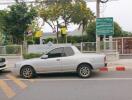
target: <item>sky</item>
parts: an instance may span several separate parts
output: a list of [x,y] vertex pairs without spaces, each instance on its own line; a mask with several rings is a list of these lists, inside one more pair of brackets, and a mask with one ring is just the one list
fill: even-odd
[[[119,0],[115,1],[111,1],[107,3],[102,5],[101,3],[101,17],[113,17],[115,22],[119,23],[119,24],[122,28],[123,30],[132,32],[132,0]],[[87,3],[89,7],[90,7],[93,12],[96,12],[96,3],[91,2],[91,3],[89,2]]]
[[[132,32],[132,0],[115,0],[117,1],[112,0],[114,1],[109,1],[109,2],[105,4],[101,4],[101,17],[112,17],[114,18],[114,22],[115,21],[121,26],[123,30]],[[94,2],[88,2],[87,5],[88,3],[88,7],[90,7],[90,8],[96,15],[96,3]],[[77,26],[71,25],[68,27],[69,31],[71,31],[77,28]],[[50,32],[51,30],[50,26],[46,25],[45,26],[43,30],[48,29],[45,31]],[[4,7],[0,5],[0,8],[2,8]],[[9,0],[5,0],[7,1],[9,1]],[[4,1],[6,1],[4,0],[2,0]],[[0,1],[1,3],[1,0]]]

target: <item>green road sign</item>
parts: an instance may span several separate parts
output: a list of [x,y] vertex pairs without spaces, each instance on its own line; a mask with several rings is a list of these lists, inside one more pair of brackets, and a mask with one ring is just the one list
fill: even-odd
[[113,35],[114,31],[113,18],[112,17],[109,17],[105,18],[97,18],[96,21],[96,33],[98,36],[103,35]]

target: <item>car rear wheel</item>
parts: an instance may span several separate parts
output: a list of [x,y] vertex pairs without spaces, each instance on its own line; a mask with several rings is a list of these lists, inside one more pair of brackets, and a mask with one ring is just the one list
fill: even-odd
[[91,72],[91,67],[87,64],[82,64],[78,67],[77,71],[78,75],[83,78],[87,78],[91,76],[92,70]]
[[22,68],[20,72],[20,75],[22,78],[29,79],[34,77],[35,75],[35,70],[30,66],[26,66],[22,67]]

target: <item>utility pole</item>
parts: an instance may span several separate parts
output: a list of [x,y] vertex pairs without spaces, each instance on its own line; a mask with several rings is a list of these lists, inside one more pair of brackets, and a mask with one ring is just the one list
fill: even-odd
[[97,0],[96,3],[96,18],[99,18],[100,16],[100,0]]
[[[100,0],[97,0],[96,3],[96,18],[99,18],[100,16]],[[99,52],[100,50],[100,35],[99,37],[96,33],[96,51]]]

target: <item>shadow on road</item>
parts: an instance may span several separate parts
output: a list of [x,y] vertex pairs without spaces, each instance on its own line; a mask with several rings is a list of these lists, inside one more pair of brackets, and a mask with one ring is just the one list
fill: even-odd
[[5,70],[1,71],[0,70],[0,75],[5,75],[11,73],[11,71]]
[[[73,73],[67,72],[65,73],[55,73],[41,74],[37,74],[37,77],[35,77],[41,79],[46,78],[47,80],[47,78],[51,79],[50,78],[54,79],[55,77],[55,79],[58,78],[64,79],[65,78],[80,78],[77,73],[73,72],[75,73],[71,72]],[[93,78],[99,76],[99,73],[97,72],[93,72],[91,77],[89,78]]]

